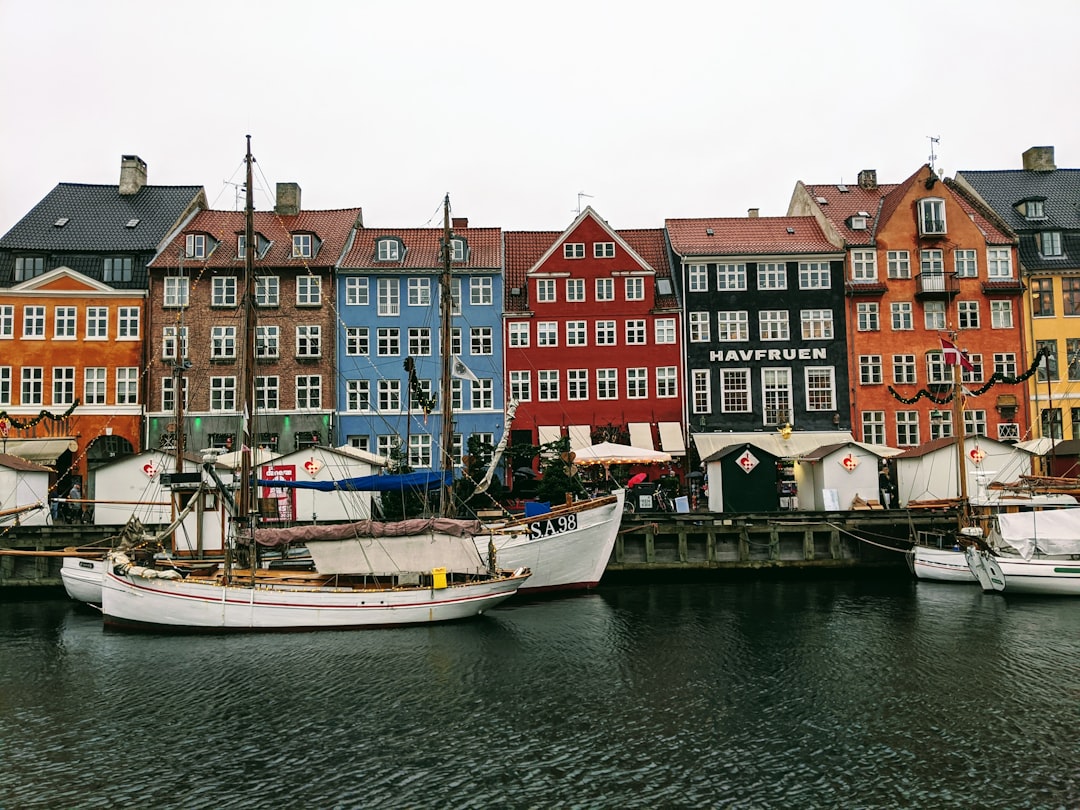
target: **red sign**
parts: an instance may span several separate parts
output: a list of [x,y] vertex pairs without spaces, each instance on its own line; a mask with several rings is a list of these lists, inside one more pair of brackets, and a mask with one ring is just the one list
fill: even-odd
[[319,460],[312,458],[305,462],[303,466],[308,473],[314,478],[318,473],[322,466],[321,462]]
[[981,463],[985,459],[986,455],[985,451],[980,448],[975,448],[969,451],[969,455],[976,464]]
[[840,461],[845,470],[851,472],[855,471],[859,464],[859,460],[849,453]]
[[[274,498],[277,502],[277,518],[271,517],[263,518],[267,522],[275,522],[293,521],[295,517],[295,488],[289,487],[281,487],[265,486],[260,488],[260,498]],[[296,481],[296,465],[267,465],[262,468],[261,480]]]

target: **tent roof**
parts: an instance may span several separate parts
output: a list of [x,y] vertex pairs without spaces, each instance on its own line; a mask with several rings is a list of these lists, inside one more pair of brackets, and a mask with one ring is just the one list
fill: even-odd
[[672,458],[670,453],[608,442],[603,442],[593,446],[574,449],[575,458],[574,463],[580,466],[622,464],[645,464],[670,462]]

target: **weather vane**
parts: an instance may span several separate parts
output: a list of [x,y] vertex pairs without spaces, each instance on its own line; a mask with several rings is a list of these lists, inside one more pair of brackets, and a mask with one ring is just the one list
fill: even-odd
[[935,145],[940,143],[940,136],[927,136],[930,142],[930,154],[928,159],[931,170],[935,170],[935,159],[936,161]]

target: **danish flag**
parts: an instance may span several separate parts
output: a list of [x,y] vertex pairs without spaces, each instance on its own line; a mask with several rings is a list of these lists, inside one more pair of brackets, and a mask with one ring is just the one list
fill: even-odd
[[942,338],[940,340],[945,364],[952,366],[960,365],[966,371],[974,371],[974,367],[966,357],[962,351],[949,341]]

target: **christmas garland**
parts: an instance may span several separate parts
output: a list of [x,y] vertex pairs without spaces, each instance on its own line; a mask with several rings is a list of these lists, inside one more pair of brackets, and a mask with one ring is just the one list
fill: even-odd
[[35,426],[45,419],[57,422],[67,419],[80,404],[80,399],[76,398],[70,406],[64,413],[57,415],[47,410],[43,410],[36,416],[30,419],[23,421],[11,415],[5,410],[0,410],[0,421],[6,421],[11,427],[21,430]]
[[[999,383],[1012,385],[1024,382],[1031,378],[1037,371],[1042,362],[1043,357],[1050,357],[1052,352],[1046,347],[1042,347],[1037,351],[1031,367],[1016,377],[1009,377],[995,371],[981,388],[965,392],[972,396],[980,396]],[[939,397],[935,395],[926,389],[920,389],[914,397],[906,398],[901,395],[890,385],[887,390],[896,399],[907,406],[915,404],[924,397],[937,405],[946,405],[953,401],[955,392]]]
[[436,406],[437,400],[435,395],[428,396],[424,391],[416,374],[414,359],[410,356],[405,359],[403,365],[405,370],[408,374],[408,384],[412,397],[416,400],[427,417]]

